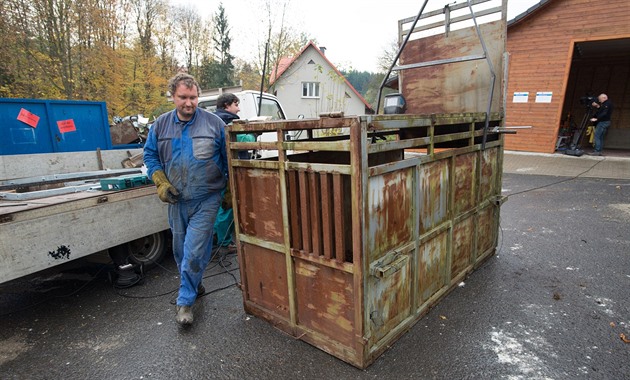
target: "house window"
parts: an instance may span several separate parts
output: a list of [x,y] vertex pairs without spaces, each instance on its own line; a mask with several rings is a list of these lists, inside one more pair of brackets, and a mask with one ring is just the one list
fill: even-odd
[[319,86],[319,82],[303,82],[302,85],[302,97],[307,98],[318,98],[320,97]]

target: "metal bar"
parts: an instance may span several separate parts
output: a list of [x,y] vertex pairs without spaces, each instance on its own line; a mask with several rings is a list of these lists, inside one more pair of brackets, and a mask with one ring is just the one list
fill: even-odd
[[344,211],[343,182],[342,176],[339,174],[333,174],[333,191],[334,223],[335,245],[335,258],[337,262],[345,262],[345,241]]
[[21,187],[64,182],[69,180],[90,179],[104,178],[127,174],[141,173],[141,168],[131,168],[129,169],[120,169],[84,172],[57,174],[46,175],[0,181],[0,190],[9,190]]
[[299,192],[297,175],[297,171],[292,170],[288,171],[287,170],[289,190],[290,212],[291,233],[292,241],[292,249],[303,249],[302,244],[300,231],[299,214],[300,209],[299,206]]
[[286,162],[287,169],[293,170],[314,171],[322,173],[340,174],[351,175],[351,165],[335,164],[324,164],[310,163],[290,162]]
[[0,193],[0,199],[15,201],[20,201],[36,199],[73,193],[91,190],[100,190],[100,185],[95,183],[77,186],[69,186],[53,189],[20,193],[6,192],[8,193]]
[[[319,265],[331,268],[352,274],[353,272],[353,267],[352,263],[342,262],[338,262],[335,260],[329,260],[322,256],[317,256],[310,254],[308,254],[302,251],[292,250],[292,256],[299,258],[308,262],[315,263]],[[328,281],[331,278],[327,278]]]
[[320,188],[318,182],[318,177],[317,173],[312,171],[308,173],[309,184],[310,206],[312,225],[312,232],[311,236],[312,240],[312,253],[318,256],[322,254],[321,243],[321,218],[320,211],[321,207]]
[[424,62],[412,64],[396,66],[391,69],[394,71],[399,71],[409,69],[425,67],[440,65],[444,64],[464,62],[468,61],[486,59],[485,53],[481,55],[471,55],[462,57],[445,59]]
[[[290,223],[288,197],[287,190],[287,182],[285,165],[282,165],[287,159],[285,150],[278,149],[278,159],[281,164],[278,171],[279,179],[279,185],[281,205],[282,215],[282,227],[284,244],[284,248],[283,252],[285,256],[286,275],[288,290],[288,298],[290,321],[291,326],[294,327],[298,324],[297,317],[297,293],[295,277],[295,269],[291,253]],[[284,138],[284,132],[278,129],[277,136],[277,140],[280,144]]]
[[309,198],[307,180],[307,173],[303,171],[299,171],[298,174],[299,179],[300,199],[300,221],[302,233],[302,245],[304,250],[308,252],[312,252],[311,251],[310,225],[311,221],[309,209]]
[[372,154],[373,153],[395,150],[417,147],[421,147],[429,145],[431,142],[430,137],[421,137],[423,138],[404,139],[406,140],[391,141],[381,142],[369,145],[368,149],[368,153]]
[[332,259],[333,255],[333,225],[334,221],[333,214],[331,184],[331,175],[327,173],[320,173],[321,196],[322,228],[323,254],[326,259]]
[[[421,16],[422,20],[423,19],[443,14],[443,9],[439,9],[426,13]],[[464,3],[456,3],[454,4],[449,4],[450,10],[453,11],[465,8],[468,6]],[[415,17],[408,17],[408,18],[400,20],[399,23],[406,24],[413,21]],[[475,5],[493,0],[474,0],[471,2]]]
[[283,148],[287,150],[308,151],[349,151],[350,145],[348,140],[344,140],[325,142],[303,142],[299,140],[292,141],[283,143]]
[[[438,28],[444,26],[447,28],[446,33],[447,35],[450,28],[450,25],[470,20],[473,18],[469,15],[463,15],[457,17],[424,25],[413,29],[413,31],[406,30],[402,32],[402,34],[409,33],[411,34],[427,30]],[[495,7],[477,12],[477,17],[481,17],[501,12],[502,7]],[[449,6],[451,13],[454,9]],[[466,7],[466,5],[463,6]]]
[[369,350],[363,340],[367,326],[363,321],[369,321],[369,312],[365,306],[368,302],[368,295],[365,288],[369,274],[369,263],[367,259],[367,236],[365,232],[368,208],[365,204],[368,190],[367,171],[368,166],[367,139],[367,123],[362,122],[356,124],[351,130],[351,148],[350,159],[353,172],[350,180],[351,194],[351,206],[352,255],[354,267],[353,285],[354,289],[355,350],[363,358],[368,354]]

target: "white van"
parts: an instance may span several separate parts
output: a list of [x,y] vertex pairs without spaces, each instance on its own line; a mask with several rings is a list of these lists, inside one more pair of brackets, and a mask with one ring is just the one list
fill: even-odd
[[[237,92],[227,91],[223,91],[223,93],[230,92],[237,96],[240,101],[239,105],[240,109],[238,116],[243,120],[254,120],[258,119],[273,120],[286,120],[286,114],[277,97],[268,93],[262,93],[262,102],[260,102],[261,95],[260,91],[246,90]],[[216,101],[220,94],[216,92],[210,95],[206,95],[202,94],[199,98],[198,107],[202,108],[211,112],[216,110]],[[275,132],[267,132],[258,137],[258,140],[264,142],[272,142],[277,140],[277,136]],[[267,152],[258,152],[263,157],[268,157]],[[260,115],[258,114],[259,104],[260,103]]]

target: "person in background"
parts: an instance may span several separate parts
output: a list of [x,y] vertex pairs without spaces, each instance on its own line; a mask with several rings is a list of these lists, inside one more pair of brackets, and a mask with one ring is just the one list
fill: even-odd
[[193,312],[192,307],[197,297],[205,292],[202,282],[203,274],[211,258],[213,225],[222,200],[222,193],[226,185],[228,172],[226,151],[224,122],[218,116],[197,107],[200,88],[194,77],[184,73],[179,73],[169,80],[168,88],[175,104],[175,109],[159,116],[150,129],[144,149],[144,161],[148,170],[148,175],[156,185],[158,197],[164,202],[168,203],[168,218],[173,237],[173,252],[180,276],[180,283],[176,309],[176,322],[182,325],[189,325],[193,323]]
[[598,102],[593,102],[591,106],[598,109],[590,120],[596,123],[594,142],[594,151],[586,154],[596,156],[601,156],[604,144],[604,138],[607,131],[611,124],[611,117],[613,110],[613,103],[608,99],[607,95],[602,93],[598,97]]
[[[233,211],[231,201],[231,193],[228,185],[224,192],[223,197],[224,201],[219,209],[214,226],[214,232],[217,243],[217,248],[225,250],[229,253],[235,252],[236,248],[232,237],[234,228],[233,223]],[[238,97],[231,93],[223,93],[217,99],[217,107],[215,113],[218,116],[224,121],[226,125],[230,124],[235,120],[240,119],[237,114],[240,110],[239,105],[240,101]],[[239,150],[239,159],[241,154]]]

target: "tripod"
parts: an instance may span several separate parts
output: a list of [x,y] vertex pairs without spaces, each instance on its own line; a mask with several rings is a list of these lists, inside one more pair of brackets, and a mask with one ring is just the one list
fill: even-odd
[[580,125],[577,130],[573,133],[571,141],[568,148],[565,152],[565,154],[575,156],[580,156],[584,154],[584,152],[581,148],[580,142],[588,124],[592,115],[593,108],[589,105],[587,108]]

